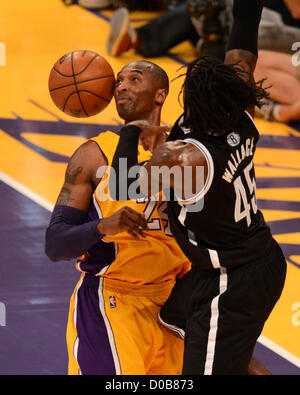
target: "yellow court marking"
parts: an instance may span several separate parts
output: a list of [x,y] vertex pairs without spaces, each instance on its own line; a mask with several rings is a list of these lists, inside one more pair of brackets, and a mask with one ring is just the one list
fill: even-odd
[[264,148],[259,147],[256,150],[254,158],[255,168],[255,172],[257,177],[269,177],[273,178],[284,177],[300,177],[300,154],[299,150],[293,149]]
[[300,264],[300,255],[295,255],[297,256],[291,255],[291,259],[292,259],[299,264]]
[[300,187],[298,188],[267,188],[269,189],[262,188],[258,189],[257,194],[257,198],[260,199],[280,200],[291,201],[295,201],[300,202]]
[[259,131],[261,135],[282,136],[290,136],[290,135],[294,136],[299,137],[299,132],[294,129],[288,125],[283,123],[277,122],[269,122],[259,118],[256,118],[255,121],[256,126]]
[[54,203],[55,202],[64,179],[65,163],[55,163],[50,161],[32,150],[0,130],[0,170],[15,180],[50,202]]
[[300,232],[296,232],[294,233],[277,234],[273,236],[278,242],[279,243],[298,244],[300,245]]
[[300,366],[300,343],[299,339],[300,331],[300,325],[294,325],[293,315],[294,317],[295,313],[293,306],[295,303],[300,301],[299,288],[299,270],[294,265],[288,264],[286,285],[283,291],[282,296],[279,300],[269,319],[267,321],[263,331],[263,335],[282,347],[290,353],[298,358],[295,362],[299,368]]
[[83,137],[79,136],[73,136],[53,134],[48,134],[26,133],[20,134],[29,141],[43,148],[61,155],[71,156],[79,146],[87,141],[87,139]]
[[266,221],[273,221],[291,219],[296,218],[300,218],[300,212],[291,211],[287,211],[273,210],[265,209],[261,211],[263,211],[264,217]]

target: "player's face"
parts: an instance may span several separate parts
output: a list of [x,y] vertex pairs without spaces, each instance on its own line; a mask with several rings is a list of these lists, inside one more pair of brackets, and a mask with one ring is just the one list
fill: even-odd
[[116,80],[115,98],[117,110],[120,117],[127,122],[140,119],[147,119],[155,107],[155,92],[156,92],[149,67],[133,62],[123,68],[118,74]]

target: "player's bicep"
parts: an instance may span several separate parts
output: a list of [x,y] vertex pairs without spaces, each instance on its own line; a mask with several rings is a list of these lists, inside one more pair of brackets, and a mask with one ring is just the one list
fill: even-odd
[[69,206],[84,211],[88,210],[94,189],[93,181],[95,177],[95,173],[100,165],[106,164],[99,148],[92,142],[87,142],[78,148],[69,160],[66,170],[64,183],[57,199],[56,204]]

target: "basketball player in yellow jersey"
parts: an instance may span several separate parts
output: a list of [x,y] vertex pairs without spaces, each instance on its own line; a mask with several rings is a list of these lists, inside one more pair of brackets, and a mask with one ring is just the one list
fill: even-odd
[[[101,374],[146,375],[181,374],[183,354],[183,340],[177,335],[161,326],[157,318],[159,310],[169,295],[177,277],[189,271],[190,264],[179,248],[170,232],[164,202],[143,200],[114,201],[106,198],[111,192],[108,186],[108,174],[99,176],[99,169],[110,165],[120,137],[108,131],[82,145],[71,158],[66,171],[65,182],[56,203],[46,235],[46,253],[54,261],[73,259],[84,254],[77,262],[77,269],[83,272],[71,298],[67,335],[69,358],[69,374]],[[125,124],[137,120],[146,120],[152,125],[160,125],[161,109],[168,93],[168,77],[160,67],[150,62],[138,61],[127,65],[118,73],[116,81],[115,99],[118,112]],[[139,162],[149,159],[149,154],[140,148]]]

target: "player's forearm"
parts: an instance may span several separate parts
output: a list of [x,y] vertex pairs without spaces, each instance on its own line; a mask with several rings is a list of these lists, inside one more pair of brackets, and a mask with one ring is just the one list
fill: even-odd
[[53,211],[49,225],[46,231],[45,248],[46,255],[53,261],[58,261],[74,259],[86,252],[102,238],[102,236],[97,229],[98,220],[90,222],[84,223],[86,217],[86,213],[75,208],[61,205],[56,205]]
[[140,128],[134,125],[131,125],[122,127],[120,134],[120,138],[112,162],[112,167],[114,170],[116,177],[111,176],[109,181],[110,193],[113,199],[118,200],[128,200],[128,190],[127,186],[134,181],[138,177],[129,177],[129,170],[134,166],[138,164],[138,147],[139,137],[141,130]]
[[252,73],[255,67],[258,53],[258,31],[263,5],[263,0],[234,0],[233,9],[233,23],[228,43],[226,58],[224,63],[235,63],[239,61],[248,67],[248,71]]

